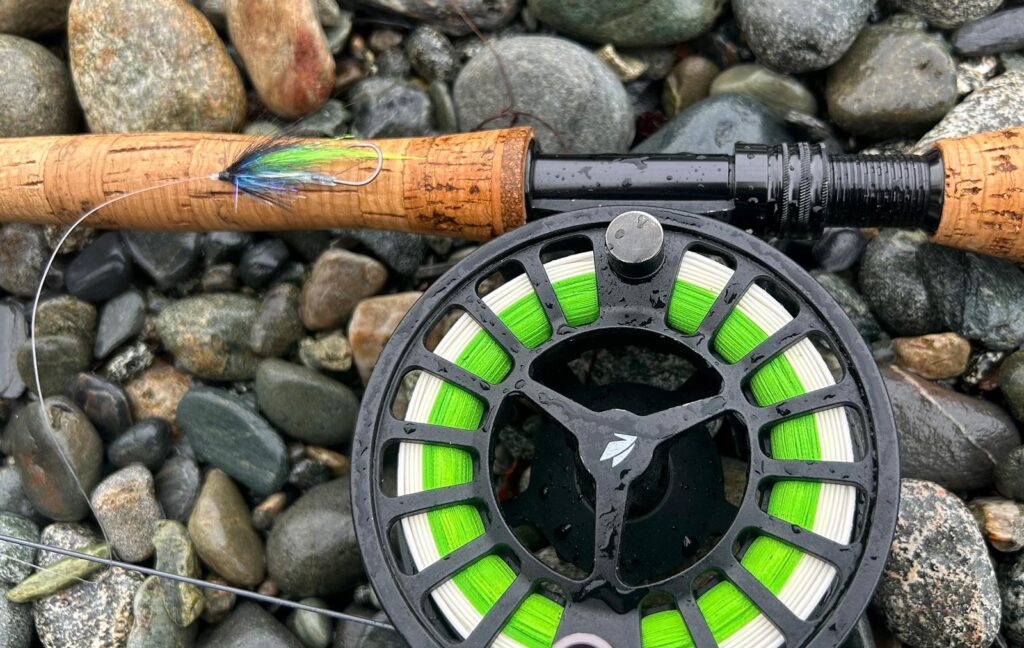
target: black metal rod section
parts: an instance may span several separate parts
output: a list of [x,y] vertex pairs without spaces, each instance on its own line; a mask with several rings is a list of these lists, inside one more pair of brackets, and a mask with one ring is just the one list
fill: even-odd
[[816,236],[826,227],[920,227],[933,231],[937,225],[942,205],[943,170],[940,155],[828,155],[821,145],[801,143],[788,145],[736,145],[735,154],[619,155],[580,157],[534,155],[530,163],[527,195],[530,206],[581,207],[604,203],[652,204],[701,211],[704,205],[730,205],[727,219],[735,225],[759,233],[791,237]]

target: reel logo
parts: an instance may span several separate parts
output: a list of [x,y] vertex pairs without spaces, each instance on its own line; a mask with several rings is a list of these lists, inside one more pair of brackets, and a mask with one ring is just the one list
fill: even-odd
[[612,466],[614,467],[618,465],[628,457],[634,448],[637,437],[633,435],[614,433],[619,440],[610,441],[606,447],[599,461],[612,460]]

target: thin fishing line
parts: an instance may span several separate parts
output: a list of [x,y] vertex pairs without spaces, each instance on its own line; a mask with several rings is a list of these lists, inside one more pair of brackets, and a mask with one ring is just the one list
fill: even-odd
[[394,627],[388,623],[368,618],[316,607],[301,603],[246,590],[227,585],[158,570],[115,560],[98,557],[72,550],[52,546],[0,533],[0,541],[7,542],[39,550],[61,554],[67,557],[79,559],[146,575],[164,578],[181,582],[202,588],[221,591],[261,602],[319,614],[340,620],[360,623],[382,629],[394,631]]

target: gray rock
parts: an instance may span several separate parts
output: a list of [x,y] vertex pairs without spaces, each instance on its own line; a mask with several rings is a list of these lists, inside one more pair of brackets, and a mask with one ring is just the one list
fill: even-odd
[[438,131],[443,134],[458,132],[458,120],[454,104],[448,84],[440,81],[433,81],[428,87],[428,92],[434,108],[434,116]]
[[[36,549],[11,543],[0,543],[0,586],[7,585],[14,585],[20,582],[32,573],[31,565],[35,563],[36,555]],[[0,513],[0,533],[28,541],[39,542],[39,528],[32,520],[13,513]]]
[[237,261],[244,249],[252,243],[253,237],[251,233],[234,231],[217,231],[207,233],[202,242],[203,259],[208,266],[228,262],[233,262]]
[[937,332],[942,329],[942,323],[935,310],[924,279],[920,274],[917,262],[918,250],[926,244],[927,238],[920,232],[893,230],[884,230],[869,243],[863,259],[859,275],[861,290],[878,318],[895,334],[910,336]]
[[[351,621],[340,621],[337,626],[333,648],[408,648],[408,645],[397,632]],[[353,603],[345,609],[346,613],[383,622],[390,622],[383,612],[364,607]]]
[[[100,438],[83,413],[64,397],[53,397],[45,400],[51,425],[47,427],[42,418],[38,403],[31,403],[24,408],[13,429],[9,429],[15,460],[25,493],[38,512],[54,520],[80,520],[89,512],[87,498],[81,491],[90,492],[100,479],[103,450]],[[73,475],[67,468],[68,463],[75,470]]]
[[0,228],[0,289],[21,297],[34,296],[47,256],[43,231],[39,226],[17,223],[10,223]]
[[391,11],[416,20],[429,23],[452,35],[463,35],[471,33],[471,29],[466,20],[485,32],[492,31],[510,21],[520,9],[521,0],[465,0],[457,5],[459,12],[446,0],[357,0],[354,5]]
[[348,478],[341,478],[312,488],[276,519],[267,542],[267,565],[270,578],[285,591],[296,596],[318,596],[349,593],[363,573],[352,517]]
[[296,136],[313,137],[332,137],[343,133],[345,124],[351,119],[351,115],[343,103],[335,99],[329,99],[320,108],[298,121],[289,129],[289,133]]
[[65,272],[65,281],[69,293],[85,301],[96,302],[105,301],[123,292],[130,284],[133,275],[132,262],[121,241],[121,237],[115,232],[107,232],[93,240],[71,261]]
[[874,2],[870,0],[777,0],[770,2],[755,0],[734,0],[732,6],[747,41],[760,62],[777,69],[792,72],[803,72],[825,68],[833,64],[845,53],[865,24]]
[[374,257],[382,261],[391,269],[403,276],[412,276],[418,269],[427,251],[424,235],[404,232],[381,230],[364,229],[362,230],[343,230],[343,236],[359,242],[373,252]]
[[20,474],[14,465],[0,466],[0,512],[7,512],[31,519],[38,516],[22,486]]
[[1009,356],[1002,364],[1000,370],[1000,387],[1009,405],[1011,411],[1018,420],[1024,421],[1024,351],[1019,351]]
[[202,239],[201,235],[193,232],[164,232],[133,230],[121,231],[121,236],[137,265],[145,271],[162,290],[171,289],[190,277],[198,269]]
[[156,320],[157,331],[164,345],[174,356],[179,366],[200,377],[217,380],[245,380],[253,378],[258,360],[248,347],[251,326],[259,310],[259,302],[252,298],[236,294],[212,294],[193,297],[174,302],[161,311]]
[[397,46],[380,53],[376,60],[377,70],[378,76],[397,79],[404,79],[412,74],[412,68],[408,57],[403,49]]
[[[32,605],[36,629],[43,645],[54,648],[66,647],[85,648],[123,648],[133,624],[132,604],[136,590],[144,579],[141,575],[119,569],[101,569],[89,578],[89,582],[75,584],[59,592],[36,601]],[[55,524],[43,530],[41,542],[66,549],[80,550],[99,541],[97,536],[88,526]],[[39,565],[46,567],[64,557],[50,552],[41,552]]]
[[[332,620],[326,616],[303,610],[295,610],[288,617],[286,626],[296,635],[306,648],[329,648],[334,630]],[[329,609],[328,603],[318,598],[313,597],[300,600],[300,603],[314,607]]]
[[17,301],[5,301],[0,303],[0,398],[13,399],[18,397],[25,391],[25,383],[22,379],[17,366],[17,352],[27,338],[28,328],[23,307]]
[[146,579],[136,591],[133,603],[133,612],[134,620],[125,648],[193,648],[197,626],[181,627],[172,621],[165,607],[161,579],[154,576]]
[[1024,124],[1024,69],[1008,71],[990,81],[983,87],[973,92],[957,105],[933,128],[923,136],[913,149],[913,153],[923,153],[932,147],[933,143],[939,140],[988,131],[993,131]]
[[449,82],[453,80],[458,69],[459,58],[450,40],[441,32],[428,25],[419,25],[413,30],[405,41],[404,46],[412,67],[418,75],[427,81],[439,80],[445,82]]
[[145,321],[145,299],[139,291],[132,289],[121,294],[107,302],[101,309],[94,347],[94,354],[96,358],[102,359],[106,357],[115,349],[124,343],[130,340],[142,331]]
[[69,380],[65,388],[66,395],[82,410],[105,440],[110,440],[116,438],[129,428],[133,423],[131,406],[125,393],[119,386],[92,374],[80,373]]
[[262,357],[278,357],[283,355],[303,337],[304,330],[299,313],[299,289],[291,284],[279,284],[272,287],[265,295],[259,311],[253,323],[250,334],[249,345],[253,352]]
[[185,456],[176,456],[169,459],[155,476],[155,489],[157,497],[166,518],[181,521],[187,521],[199,492],[201,481],[201,477],[198,466],[194,460]]
[[529,0],[530,12],[540,20],[561,32],[583,40],[625,46],[669,45],[692,39],[706,32],[712,25],[725,4],[723,0],[595,0],[588,2],[560,2],[556,0]]
[[36,324],[36,331],[38,336],[65,335],[79,338],[91,348],[93,342],[97,315],[96,306],[67,295],[61,295],[41,302],[37,313]]
[[287,630],[287,628],[257,604],[250,602],[244,602],[239,604],[228,617],[199,639],[198,648],[303,648],[301,642]]
[[159,469],[171,449],[171,436],[170,427],[165,420],[157,418],[149,418],[138,422],[126,430],[107,447],[108,460],[115,466],[122,468],[134,463],[141,464],[152,470]]
[[289,251],[284,242],[275,238],[260,241],[247,248],[240,258],[238,268],[240,277],[245,284],[251,288],[259,290],[267,286],[288,261]]
[[872,313],[866,301],[852,286],[837,275],[830,272],[813,272],[812,274],[817,280],[839,304],[867,343],[873,342],[881,338],[883,333],[879,324]]
[[[359,400],[348,387],[311,369],[279,360],[264,360],[259,366],[256,377],[255,386],[256,399],[260,409],[270,421],[287,434],[302,441],[321,446],[347,445],[351,440],[359,410]],[[303,403],[302,407],[297,408],[296,403]]]
[[[73,132],[78,122],[78,112],[69,72],[64,63],[43,46],[26,39],[6,34],[0,34],[0,60],[5,61],[0,71],[0,85],[4,90],[0,97],[0,137],[15,137],[60,134]],[[4,22],[4,11],[3,2],[0,6],[0,25]]]
[[[542,149],[550,153],[591,153],[622,152],[628,148],[634,136],[632,113],[628,97],[620,81],[608,67],[588,51],[568,40],[541,36],[524,36],[498,40],[470,60],[459,74],[454,86],[454,99],[460,125],[463,130],[506,127],[513,124],[534,126]],[[508,76],[507,86],[499,67],[500,59]]]
[[[38,364],[40,384],[43,396],[50,396],[62,394],[65,386],[71,378],[88,366],[92,359],[91,346],[78,337],[66,335],[45,335],[36,337],[36,359]],[[26,339],[19,349],[17,357],[18,369],[22,379],[32,392],[36,392],[36,384],[33,372],[31,341]]]
[[891,631],[904,643],[920,648],[945,648],[949,646],[988,646],[994,640],[1000,625],[1000,602],[995,573],[980,531],[963,502],[941,487],[925,481],[902,480],[898,522],[890,554],[873,602]]
[[199,11],[183,0],[158,0],[141,4],[128,0],[79,0],[72,3],[68,19],[68,50],[75,86],[91,132],[163,131],[170,130],[232,132],[243,122],[246,104],[244,87],[239,73],[217,33]]
[[1024,501],[1024,445],[999,458],[994,473],[995,488],[1004,496],[1012,499]]
[[860,230],[852,228],[830,228],[825,230],[821,237],[813,243],[812,253],[820,269],[829,272],[843,272],[849,270],[859,261],[867,247],[868,239]]
[[997,572],[1002,605],[1002,628],[1008,640],[1015,646],[1024,643],[1024,553],[1017,553],[1011,561],[1003,565]]
[[992,13],[1002,4],[1002,0],[894,0],[894,4],[901,9],[924,17],[930,24],[943,29],[955,28],[969,21],[977,19]]
[[286,480],[289,466],[287,451],[283,442],[275,430],[238,397],[227,391],[195,384],[178,404],[177,415],[178,423],[185,432],[197,455],[200,459],[221,469],[258,494],[266,495],[279,490]]
[[305,326],[312,330],[323,330],[335,328],[347,320],[360,300],[376,293],[382,288],[387,278],[387,272],[383,265],[369,257],[337,249],[331,249],[324,252],[315,263],[309,277],[303,286],[300,302],[300,315]]
[[352,132],[357,136],[367,138],[423,136],[429,134],[433,129],[432,108],[429,97],[425,91],[410,83],[393,78],[373,77],[358,82],[349,93],[348,99],[353,115]]
[[792,139],[778,115],[758,100],[743,95],[721,94],[696,103],[677,115],[664,126],[632,150],[638,153],[732,153],[737,142],[773,144],[786,142]]
[[30,4],[15,0],[1,0],[0,5],[0,33],[30,36],[61,30],[66,23],[68,7],[71,0],[41,0]]
[[739,94],[754,97],[770,107],[783,113],[790,110],[814,115],[817,111],[817,102],[813,94],[797,79],[788,75],[779,74],[759,64],[744,64],[728,68],[715,78],[709,90],[711,96],[727,93]]
[[925,131],[939,121],[955,104],[957,99],[955,63],[942,41],[924,32],[894,27],[886,24],[866,28],[838,63],[830,70],[826,90],[826,97],[830,116],[840,126],[853,134],[880,138],[915,136]]
[[901,473],[903,477],[933,481],[953,490],[971,490],[991,487],[993,483],[993,469],[1000,458],[1021,445],[1021,437],[1009,416],[994,404],[958,393],[919,378],[900,368],[883,368],[882,375],[890,396],[901,446]]
[[6,585],[0,584],[0,637],[5,637],[5,648],[30,648],[34,633],[32,615],[32,606],[28,604],[16,604],[7,600],[6,595],[8,589]]
[[952,43],[955,51],[962,56],[978,56],[1024,49],[1024,7],[1017,7],[967,23],[959,28],[953,36]]
[[156,523],[163,515],[155,496],[153,475],[141,464],[134,464],[111,474],[92,491],[91,502],[95,516],[108,538],[116,555],[126,562],[138,563],[146,560],[152,556],[154,549],[152,540]]

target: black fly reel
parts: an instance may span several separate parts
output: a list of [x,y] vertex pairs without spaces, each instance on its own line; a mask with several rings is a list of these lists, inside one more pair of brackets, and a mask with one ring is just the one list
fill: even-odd
[[868,604],[885,561],[896,519],[899,475],[894,423],[882,383],[869,351],[843,312],[814,279],[778,251],[735,228],[698,216],[653,207],[633,212],[620,207],[586,209],[543,219],[490,242],[445,275],[415,304],[384,349],[368,387],[353,451],[353,509],[367,571],[384,608],[400,633],[414,646],[615,646],[833,647],[841,643]]

